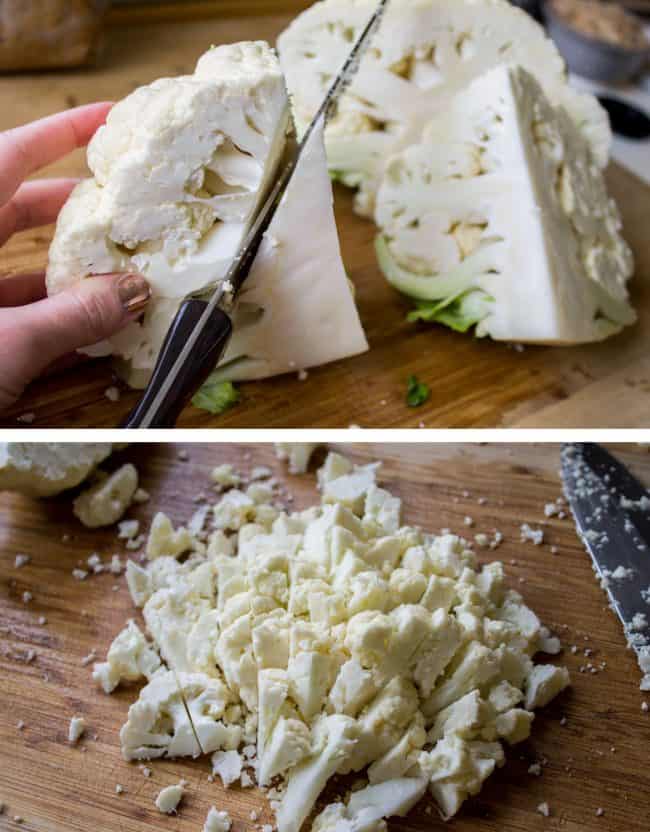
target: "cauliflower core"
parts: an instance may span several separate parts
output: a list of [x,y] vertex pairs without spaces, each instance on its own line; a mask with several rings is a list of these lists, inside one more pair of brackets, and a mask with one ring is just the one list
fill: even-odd
[[[326,131],[327,156],[331,172],[349,186],[360,186],[355,207],[361,215],[372,216],[376,192],[387,160],[393,154],[419,140],[424,126],[433,116],[445,113],[455,95],[474,80],[500,64],[519,64],[535,76],[553,104],[562,105],[591,146],[597,165],[605,166],[611,137],[607,116],[594,97],[576,92],[567,85],[565,66],[560,54],[537,22],[505,0],[391,0],[374,41],[361,62],[360,69]],[[277,42],[299,128],[305,129],[375,7],[375,0],[324,0],[316,3],[293,21]]]
[[515,744],[529,737],[535,707],[545,705],[570,682],[565,668],[535,663],[532,656],[548,644],[548,633],[518,593],[507,588],[501,563],[480,566],[465,542],[452,535],[434,536],[400,523],[401,501],[376,484],[378,465],[354,466],[346,458],[331,453],[318,476],[322,504],[288,514],[273,506],[274,488],[260,482],[227,491],[212,507],[213,532],[192,539],[189,555],[181,562],[171,555],[157,556],[145,568],[129,562],[127,579],[137,605],[142,607],[152,645],[131,623],[110,649],[107,663],[95,667],[95,677],[107,692],[123,681],[148,678],[121,731],[122,751],[127,760],[212,753],[213,772],[227,785],[237,782],[273,787],[278,832],[299,832],[331,776],[358,772],[369,782],[343,803],[335,803],[318,816],[313,828],[322,832],[385,832],[387,816],[406,814],[429,790],[444,817],[451,817],[505,759],[503,744]]
[[590,147],[563,108],[551,106],[534,77],[521,68],[497,67],[455,96],[444,115],[429,122],[420,141],[390,159],[377,197],[376,220],[381,232],[377,240],[378,261],[390,283],[417,301],[420,308],[409,316],[411,320],[439,321],[463,332],[476,324],[476,334],[504,340],[569,344],[601,340],[635,321],[626,286],[633,269],[632,253],[620,234],[621,222],[617,206],[608,196],[604,179]]
[[[148,379],[169,326],[183,297],[225,277],[255,208],[282,156],[289,119],[288,102],[279,62],[267,44],[247,42],[211,49],[199,59],[194,75],[161,79],[137,90],[116,105],[89,145],[88,162],[94,177],[78,185],[60,214],[51,250],[47,275],[48,293],[55,293],[88,275],[118,271],[140,271],[152,285],[153,297],[141,322],[133,322],[107,342],[90,348],[91,355],[112,354],[121,359],[121,372],[133,386],[143,386]],[[320,129],[316,131],[265,239],[244,291],[235,318],[235,333],[223,363],[224,379],[258,378],[323,363],[365,350],[367,346],[341,260]]]

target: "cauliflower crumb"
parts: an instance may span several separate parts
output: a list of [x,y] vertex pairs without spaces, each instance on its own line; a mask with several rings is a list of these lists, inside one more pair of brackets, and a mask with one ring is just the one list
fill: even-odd
[[184,793],[184,781],[175,785],[171,785],[164,788],[159,792],[155,800],[155,805],[161,813],[169,814],[176,811]]
[[86,728],[86,721],[81,717],[74,716],[70,721],[68,735],[68,739],[71,744],[76,744],[85,732]]
[[524,542],[530,541],[537,546],[542,544],[544,539],[544,532],[540,529],[533,529],[526,522],[520,526],[521,537],[521,541]]
[[104,392],[105,397],[112,402],[118,402],[121,396],[120,391],[116,386],[109,386]]
[[232,821],[227,811],[221,811],[212,806],[209,811],[203,828],[203,832],[229,832],[232,825]]

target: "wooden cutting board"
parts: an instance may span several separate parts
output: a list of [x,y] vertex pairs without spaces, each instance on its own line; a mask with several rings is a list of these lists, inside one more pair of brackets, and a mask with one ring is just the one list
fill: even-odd
[[[378,268],[373,250],[374,226],[353,214],[351,192],[335,188],[336,212],[345,265],[355,286],[359,310],[372,349],[366,354],[311,371],[305,382],[292,375],[243,385],[241,404],[219,418],[190,407],[181,415],[181,426],[266,427],[418,427],[534,426],[539,427],[647,427],[650,408],[650,240],[647,231],[650,208],[650,189],[621,168],[612,167],[608,177],[612,193],[622,208],[626,236],[635,252],[637,268],[632,290],[639,317],[639,324],[605,343],[575,348],[528,347],[521,353],[508,345],[456,334],[441,327],[409,324],[404,320],[410,305],[387,285]],[[93,70],[0,78],[0,130],[74,105],[101,99],[118,99],[158,76],[190,72],[198,56],[209,44],[261,37],[273,42],[290,17],[262,15],[199,21],[131,24],[122,20],[110,29],[102,64]],[[76,368],[34,383],[17,406],[3,418],[6,425],[15,426],[18,415],[33,413],[35,426],[115,426],[138,400],[135,392],[125,391],[119,403],[108,402],[103,392],[114,383],[108,360]],[[0,273],[13,273],[45,266],[51,228],[18,234],[0,253]],[[405,402],[407,378],[413,373],[429,385],[433,394],[423,407],[409,409]],[[51,174],[84,175],[85,166],[81,150],[47,171]]]
[[[466,536],[500,529],[505,540],[496,552],[478,549],[480,560],[503,560],[510,583],[561,638],[565,649],[559,658],[571,671],[572,688],[536,715],[532,739],[507,751],[507,764],[490,779],[480,796],[466,803],[457,818],[446,826],[421,805],[405,819],[391,821],[389,829],[410,832],[445,828],[454,832],[646,832],[650,827],[650,714],[641,711],[640,674],[632,653],[626,649],[621,626],[609,610],[570,519],[546,521],[543,546],[519,542],[521,522],[537,527],[544,521],[544,505],[560,495],[558,446],[356,445],[342,449],[358,462],[383,459],[382,480],[405,501],[404,520],[434,532],[446,527]],[[16,830],[15,815],[25,818],[22,829],[44,832],[143,832],[150,829],[199,832],[211,804],[231,812],[234,832],[259,832],[259,824],[273,822],[263,796],[255,790],[228,789],[208,781],[209,760],[152,762],[150,779],[120,757],[118,732],[138,689],[125,687],[108,697],[95,687],[83,658],[95,649],[100,660],[128,617],[136,616],[123,576],[99,575],[78,583],[70,573],[92,553],[126,555],[113,530],[91,532],[74,521],[70,495],[41,502],[4,493],[0,497],[0,799],[6,806],[0,829]],[[157,509],[164,509],[176,523],[186,522],[196,508],[195,494],[209,490],[209,471],[214,464],[230,460],[243,473],[260,464],[271,465],[295,497],[295,506],[304,507],[317,501],[313,474],[289,478],[273,455],[272,446],[188,445],[188,460],[179,459],[180,445],[133,445],[119,457],[135,462],[152,501],[128,513],[146,523]],[[152,804],[159,790],[185,777],[189,784],[178,816],[162,817]],[[614,452],[650,485],[650,455],[635,446],[617,447]],[[87,734],[75,748],[66,743],[69,718],[82,714],[88,723]],[[30,554],[32,561],[20,570],[13,567],[18,553]],[[593,675],[578,669],[590,662],[606,669]],[[532,762],[544,763],[540,778],[527,774]],[[548,802],[552,815],[545,819],[535,809],[541,802]],[[26,590],[34,597],[27,605],[21,599]],[[251,821],[250,811],[260,812],[258,822]],[[32,662],[24,660],[29,650],[36,652]]]

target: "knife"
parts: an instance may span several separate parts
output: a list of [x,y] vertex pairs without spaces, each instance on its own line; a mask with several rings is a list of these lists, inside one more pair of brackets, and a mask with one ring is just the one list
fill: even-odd
[[289,131],[284,159],[270,191],[254,215],[243,242],[224,279],[184,300],[171,325],[162,347],[150,381],[139,403],[122,424],[126,428],[173,427],[183,407],[220,361],[229,343],[233,331],[232,317],[238,294],[249,274],[264,237],[288,187],[303,152],[317,127],[330,118],[343,94],[355,76],[362,56],[381,20],[389,0],[379,0],[377,6],[300,142],[296,139],[295,129]]
[[564,489],[580,536],[593,561],[594,569],[609,597],[611,606],[622,622],[629,646],[635,650],[641,668],[646,675],[641,686],[643,690],[650,690],[650,625],[643,622],[650,622],[650,496],[646,488],[617,460],[600,445],[591,442],[563,445],[561,456],[561,470]]

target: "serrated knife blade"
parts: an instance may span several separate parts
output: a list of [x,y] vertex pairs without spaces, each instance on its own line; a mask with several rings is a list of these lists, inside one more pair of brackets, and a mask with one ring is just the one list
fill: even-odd
[[593,562],[595,571],[610,600],[610,605],[622,622],[628,644],[637,654],[641,668],[645,674],[641,689],[650,689],[650,548],[650,494],[628,469],[600,445],[593,443],[576,443],[563,446],[561,456],[561,471],[564,490],[576,523],[578,532]]

